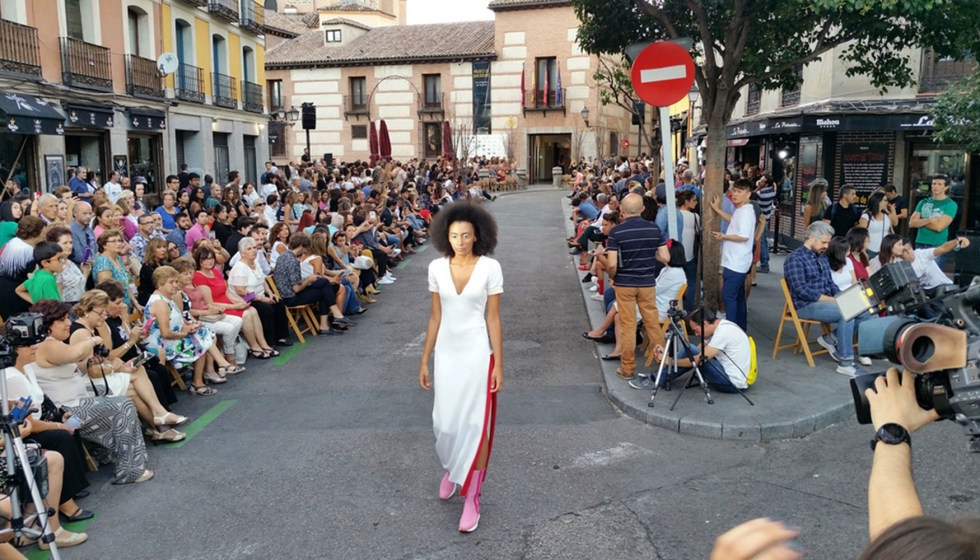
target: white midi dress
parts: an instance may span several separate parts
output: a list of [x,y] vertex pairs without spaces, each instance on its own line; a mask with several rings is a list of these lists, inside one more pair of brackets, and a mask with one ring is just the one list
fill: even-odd
[[478,259],[471,276],[461,293],[457,294],[452,277],[448,258],[440,258],[430,263],[428,274],[429,290],[440,295],[442,315],[434,352],[434,395],[433,424],[437,453],[452,482],[462,485],[461,495],[466,495],[467,482],[479,449],[485,437],[492,444],[496,397],[489,392],[490,374],[494,366],[485,317],[488,296],[503,293],[503,281],[501,267],[496,260],[483,256]]

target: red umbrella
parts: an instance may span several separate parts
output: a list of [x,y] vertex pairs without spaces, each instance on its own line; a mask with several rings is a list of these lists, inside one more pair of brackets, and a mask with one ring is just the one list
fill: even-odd
[[391,160],[392,151],[390,138],[389,136],[388,129],[383,118],[380,122],[380,130],[379,134],[380,138],[379,154],[381,159],[386,162]]
[[455,161],[455,155],[453,147],[450,122],[448,121],[444,121],[443,130],[443,156],[447,161]]
[[370,159],[370,166],[374,167],[379,157],[379,145],[378,132],[375,123],[371,120],[370,126],[369,137]]

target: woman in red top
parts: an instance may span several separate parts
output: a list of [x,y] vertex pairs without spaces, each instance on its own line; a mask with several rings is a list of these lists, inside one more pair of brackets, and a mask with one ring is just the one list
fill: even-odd
[[870,245],[870,237],[868,229],[863,227],[854,227],[847,233],[846,237],[849,247],[848,257],[853,264],[855,275],[858,281],[869,278],[868,268],[869,262],[867,251]]
[[[241,317],[243,321],[242,331],[249,343],[250,348],[270,349],[271,347],[266,341],[260,318],[257,311],[246,302],[235,303],[231,301],[227,294],[228,286],[220,270],[216,265],[214,250],[210,246],[203,245],[194,250],[193,255],[196,266],[192,282],[202,293],[209,304],[213,304],[225,314]],[[250,350],[249,352],[254,358],[267,359],[278,354],[271,350]],[[225,353],[234,349],[225,349]]]

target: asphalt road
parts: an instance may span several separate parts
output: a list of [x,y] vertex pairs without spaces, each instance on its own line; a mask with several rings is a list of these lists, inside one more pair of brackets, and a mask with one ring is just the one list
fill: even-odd
[[[502,228],[497,252],[506,280],[502,302],[506,384],[499,401],[498,434],[483,496],[480,528],[467,536],[457,531],[462,499],[438,500],[437,489],[441,474],[431,429],[431,395],[417,387],[417,370],[428,310],[427,263],[438,255],[430,247],[394,273],[398,278],[346,336],[317,339],[281,363],[248,361],[249,371],[223,386],[214,398],[183,396],[176,409],[197,419],[221,413],[179,448],[150,448],[150,466],[158,475],[149,483],[122,487],[108,485],[109,468],[91,477],[94,493],[81,504],[99,514],[87,528],[89,543],[62,552],[65,559],[176,559],[589,558],[707,559],[715,537],[736,524],[762,515],[780,519],[803,529],[797,545],[812,558],[855,558],[867,542],[866,484],[871,461],[869,428],[846,422],[801,439],[767,444],[744,444],[684,436],[633,421],[614,410],[601,391],[601,376],[593,346],[579,336],[587,327],[584,304],[566,252],[558,192],[531,192],[502,197],[490,206]],[[928,427],[913,437],[917,480],[926,510],[943,516],[978,512],[977,456],[968,454],[958,426],[944,424]],[[706,406],[693,394],[678,406]]]

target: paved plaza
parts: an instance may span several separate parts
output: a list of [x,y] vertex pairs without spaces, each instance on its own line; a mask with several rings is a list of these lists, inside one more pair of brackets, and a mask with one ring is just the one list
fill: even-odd
[[[812,558],[855,558],[867,542],[866,484],[872,457],[867,445],[872,431],[849,418],[803,437],[765,441],[728,441],[681,434],[629,418],[609,401],[594,345],[579,336],[589,325],[578,276],[568,259],[559,191],[547,190],[505,195],[489,206],[502,228],[497,253],[505,275],[503,306],[506,384],[499,402],[498,433],[483,495],[480,528],[472,535],[457,532],[462,499],[441,502],[436,495],[440,473],[431,426],[432,395],[419,389],[416,379],[430,297],[425,287],[428,262],[437,256],[430,247],[395,271],[399,282],[385,288],[377,307],[386,313],[368,312],[349,336],[319,339],[272,362],[248,361],[249,370],[211,399],[182,395],[177,410],[191,414],[201,429],[179,447],[150,449],[151,482],[129,487],[110,486],[108,468],[93,476],[93,494],[81,504],[98,515],[85,529],[91,540],[80,547],[63,551],[63,558],[217,559],[268,558],[352,559],[425,558],[636,558],[707,559],[715,536],[750,518],[769,516],[803,528],[798,544]],[[940,422],[915,434],[916,479],[926,511],[946,516],[975,511],[980,485],[958,426]],[[798,368],[792,373],[809,376],[846,397],[846,386],[825,359],[813,369]],[[763,282],[750,299],[750,318],[778,311],[752,306],[774,288]],[[707,408],[694,393],[678,406],[694,412]],[[760,406],[773,407],[780,394],[751,394]]]

